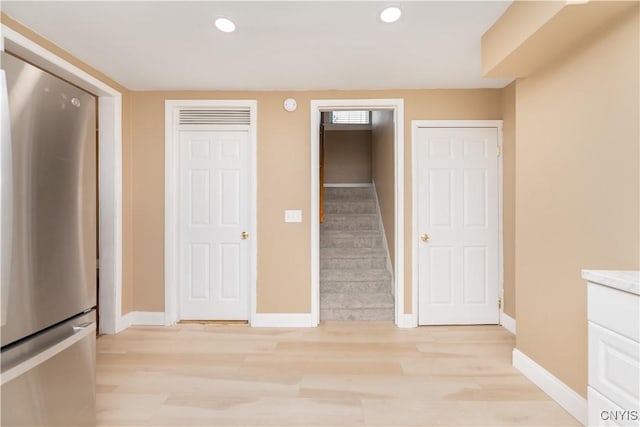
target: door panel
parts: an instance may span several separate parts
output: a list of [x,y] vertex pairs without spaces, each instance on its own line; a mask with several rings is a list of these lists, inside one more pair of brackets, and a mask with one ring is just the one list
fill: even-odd
[[496,324],[499,319],[498,299],[499,291],[499,242],[498,165],[497,150],[498,136],[496,128],[420,128],[417,133],[416,150],[418,169],[418,233],[429,235],[428,242],[420,241],[418,250],[419,310],[419,324]]
[[438,286],[432,286],[429,290],[430,301],[434,304],[452,304],[452,294],[454,273],[453,268],[453,251],[451,247],[433,247],[429,252],[427,269],[430,283],[438,283]]
[[221,257],[220,263],[221,269],[221,299],[231,300],[239,298],[241,293],[240,287],[241,279],[240,269],[242,264],[241,255],[241,249],[240,244],[222,244],[220,253]]
[[181,151],[181,219],[181,249],[180,318],[186,320],[246,320],[249,316],[249,283],[250,253],[249,240],[242,240],[242,233],[249,230],[249,178],[248,131],[181,131],[180,135]]
[[210,245],[206,243],[192,243],[190,249],[190,258],[191,262],[190,267],[191,268],[190,275],[189,289],[190,293],[189,298],[193,300],[201,299],[208,300],[209,298],[210,268]]
[[435,169],[429,171],[429,205],[430,213],[428,217],[429,221],[431,227],[444,228],[449,228],[453,226],[452,209],[452,202],[454,199],[452,192],[452,182],[454,177],[452,171],[448,170],[441,170]]

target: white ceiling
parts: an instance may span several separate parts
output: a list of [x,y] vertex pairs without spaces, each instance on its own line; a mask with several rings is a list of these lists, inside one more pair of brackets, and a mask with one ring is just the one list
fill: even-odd
[[[466,88],[504,87],[509,80],[481,78],[480,38],[509,5],[511,1],[416,1],[398,2],[404,11],[401,18],[396,24],[384,24],[378,18],[379,11],[388,3],[364,1],[339,2],[333,1],[257,1],[124,1],[114,2],[92,1],[5,1],[1,3],[2,11],[132,90],[280,90]],[[213,27],[213,19],[220,16],[231,18],[236,23],[237,32],[229,34],[221,33]]]

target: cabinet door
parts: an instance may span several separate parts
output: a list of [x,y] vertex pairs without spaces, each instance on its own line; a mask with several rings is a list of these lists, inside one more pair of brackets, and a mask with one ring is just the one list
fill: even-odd
[[[634,426],[639,424],[637,417],[640,410],[640,344],[590,321],[588,326],[589,330],[589,386],[615,404],[618,408],[601,407],[592,407],[599,402],[603,404],[601,399],[594,402],[589,402],[590,412],[595,411],[597,416],[601,411],[610,410],[635,411],[636,418]],[[627,416],[627,421],[633,421],[631,416]],[[626,416],[620,415],[623,422]]]

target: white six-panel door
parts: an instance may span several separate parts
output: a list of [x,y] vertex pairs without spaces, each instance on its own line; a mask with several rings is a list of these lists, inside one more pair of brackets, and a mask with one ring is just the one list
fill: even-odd
[[180,138],[180,306],[180,318],[184,320],[249,320],[250,302],[249,298],[250,262],[250,236],[242,234],[249,230],[249,165],[248,148],[249,130],[230,131],[224,130],[180,131]]
[[497,324],[499,320],[499,256],[498,143],[498,128],[418,128],[416,135],[418,214],[418,231],[420,238],[418,245],[418,324],[423,325],[452,324]]

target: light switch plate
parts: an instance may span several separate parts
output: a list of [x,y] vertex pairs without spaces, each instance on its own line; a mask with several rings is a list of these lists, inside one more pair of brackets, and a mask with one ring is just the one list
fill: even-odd
[[285,218],[284,218],[286,223],[298,223],[302,222],[302,211],[300,210],[285,210]]

